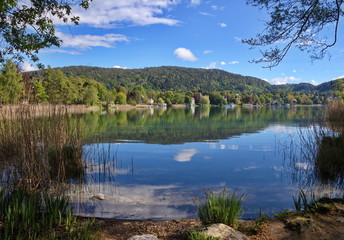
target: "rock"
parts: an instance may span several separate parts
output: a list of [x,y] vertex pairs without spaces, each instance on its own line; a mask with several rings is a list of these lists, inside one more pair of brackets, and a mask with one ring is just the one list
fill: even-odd
[[97,195],[93,195],[91,198],[91,199],[106,200],[106,198],[104,194],[95,194]]
[[224,224],[213,224],[209,226],[203,231],[207,236],[218,237],[222,240],[247,240],[249,239],[247,236],[231,227],[228,226]]
[[148,235],[137,235],[133,236],[126,240],[159,240],[156,236],[147,234]]

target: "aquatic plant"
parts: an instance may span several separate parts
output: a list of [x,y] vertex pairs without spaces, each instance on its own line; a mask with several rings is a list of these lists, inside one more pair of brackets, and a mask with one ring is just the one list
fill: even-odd
[[34,108],[24,106],[21,108],[16,108],[0,116],[0,172],[2,172],[3,187],[14,188],[21,187],[32,191],[44,189],[48,189],[51,185],[55,183],[55,187],[73,177],[76,178],[83,174],[84,164],[81,157],[82,153],[82,139],[81,128],[78,120],[71,121],[71,116],[66,114],[66,110],[60,109],[56,109],[52,106],[48,115],[44,117],[37,117],[37,113]]
[[221,191],[207,191],[205,194],[206,200],[198,206],[197,211],[198,216],[202,222],[202,223],[206,224],[217,223],[221,223],[237,228],[238,224],[238,219],[242,216],[243,212],[242,203],[244,199],[244,195],[238,196],[235,192],[231,193],[225,189]]
[[293,196],[294,207],[297,213],[308,212],[316,210],[318,206],[317,201],[316,201],[314,192],[311,192],[308,197],[305,192],[301,189],[300,189],[298,194],[297,197]]
[[332,129],[339,132],[344,133],[344,102],[342,101],[332,101],[327,105],[325,115],[325,119],[327,123],[328,126]]

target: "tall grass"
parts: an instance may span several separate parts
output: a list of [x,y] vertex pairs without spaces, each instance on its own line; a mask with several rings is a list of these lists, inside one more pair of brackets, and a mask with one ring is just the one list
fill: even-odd
[[60,183],[64,182],[71,178],[77,178],[83,174],[84,168],[82,158],[82,141],[81,128],[78,121],[71,121],[71,117],[61,108],[55,110],[52,105],[47,116],[38,118],[37,119],[35,110],[24,105],[23,107],[6,113],[6,115],[0,115],[0,172],[2,172],[3,187],[7,187],[11,189],[19,187],[29,190],[38,190],[50,188],[54,183],[56,187]]
[[327,106],[325,116],[326,121],[330,128],[343,134],[344,134],[344,102],[342,101],[331,101]]
[[187,237],[188,240],[219,240],[222,238],[218,237],[215,237],[206,235],[204,232],[195,230],[192,230],[188,232]]
[[198,207],[197,212],[199,217],[203,224],[221,223],[237,228],[238,226],[238,219],[242,216],[243,212],[242,203],[244,199],[244,195],[238,196],[235,192],[231,193],[224,189],[218,192],[210,191],[205,193],[206,197],[205,202],[201,203]]
[[296,212],[299,213],[305,212],[309,212],[317,209],[318,206],[316,201],[314,192],[312,192],[308,195],[301,189],[300,189],[298,194],[297,197],[293,196],[294,207]]
[[76,222],[76,217],[72,215],[71,209],[66,198],[62,197],[53,197],[47,194],[42,195],[38,193],[29,193],[24,190],[18,190],[7,192],[0,190],[0,221],[3,225],[0,229],[0,239],[6,240],[19,239],[23,240],[48,239],[86,239],[93,239],[92,235],[91,222],[87,222],[83,225]]
[[335,191],[329,194],[336,195],[337,190],[342,191],[344,184],[344,101],[333,101],[326,107],[324,118],[318,119],[311,125],[306,128],[300,128],[297,134],[293,135],[289,144],[284,151],[285,159],[289,160],[292,179],[294,183],[298,184],[300,189],[305,189],[316,186],[316,188],[322,191],[330,186]]

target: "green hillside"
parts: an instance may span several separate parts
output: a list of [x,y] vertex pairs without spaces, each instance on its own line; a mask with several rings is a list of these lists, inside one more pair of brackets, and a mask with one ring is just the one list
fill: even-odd
[[129,87],[135,85],[142,85],[145,89],[162,90],[166,91],[169,90],[177,92],[184,92],[190,90],[199,90],[218,91],[229,90],[242,92],[247,91],[260,92],[264,91],[279,90],[296,92],[301,91],[309,92],[314,91],[324,92],[332,89],[333,82],[328,82],[315,86],[308,83],[273,85],[259,78],[231,73],[217,69],[203,69],[179,67],[168,66],[158,67],[154,67],[139,69],[129,69],[107,68],[83,66],[72,66],[68,67],[58,68],[68,76],[84,76],[95,80],[104,84],[109,90],[120,85],[125,87]]
[[109,89],[113,88],[120,85],[127,87],[134,85],[142,85],[145,89],[162,90],[169,90],[177,92],[181,92],[189,90],[206,90],[211,91],[234,90],[242,92],[243,91],[254,91],[259,92],[271,89],[271,85],[266,81],[253,77],[239,75],[216,69],[201,69],[178,67],[155,67],[139,69],[125,69],[105,68],[81,66],[62,67],[59,69],[68,76],[85,76],[102,83]]

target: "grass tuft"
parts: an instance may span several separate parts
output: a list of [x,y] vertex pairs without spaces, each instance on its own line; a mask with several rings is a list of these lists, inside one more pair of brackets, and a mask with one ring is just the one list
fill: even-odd
[[218,237],[209,236],[204,233],[205,232],[194,230],[192,230],[188,232],[188,233],[187,239],[190,240],[220,240],[220,238]]
[[237,228],[238,226],[238,219],[242,216],[243,212],[242,203],[244,199],[244,195],[239,196],[235,193],[231,193],[224,189],[218,192],[210,191],[205,193],[206,197],[205,202],[199,205],[197,211],[199,217],[203,224],[221,223]]
[[26,240],[47,239],[52,240],[63,239],[78,240],[80,239],[89,240],[93,239],[92,222],[89,221],[82,225],[76,221],[76,217],[72,213],[71,208],[68,203],[68,200],[64,197],[53,197],[47,194],[33,193],[29,193],[24,190],[17,190],[6,193],[4,190],[0,190],[0,222],[2,223],[2,227],[0,227],[0,239],[8,240],[17,239]]

